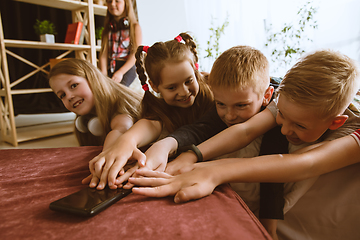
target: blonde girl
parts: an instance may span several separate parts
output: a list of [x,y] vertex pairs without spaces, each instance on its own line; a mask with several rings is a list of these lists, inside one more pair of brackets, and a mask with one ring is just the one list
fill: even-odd
[[[166,134],[171,132],[179,127],[193,122],[198,119],[214,105],[213,100],[213,95],[198,70],[196,45],[191,36],[186,33],[182,33],[173,40],[165,42],[158,42],[150,47],[146,46],[140,46],[136,53],[136,66],[138,75],[145,93],[141,105],[142,107],[141,118],[132,128],[119,138],[113,146],[107,151],[102,153],[90,161],[90,170],[93,175],[90,183],[90,187],[104,188],[107,182],[110,188],[122,187],[121,183],[127,179],[135,170],[128,171],[125,175],[123,168],[129,159],[136,159],[141,162],[144,162],[146,156],[137,148],[146,145],[157,140],[161,133]],[[159,162],[146,162],[146,166],[150,169],[164,170],[167,163]],[[120,175],[115,186],[115,181],[119,173]],[[150,91],[150,85],[153,91]]]
[[119,136],[132,126],[139,116],[139,107],[141,96],[130,89],[113,81],[104,75],[94,66],[87,61],[79,59],[67,59],[55,65],[51,70],[49,74],[49,83],[53,91],[62,101],[65,107],[70,111],[76,113],[77,117],[75,123],[76,123],[75,132],[80,145],[104,145],[104,150],[110,146],[115,140]]
[[106,2],[108,7],[104,25],[104,29],[102,33],[102,43],[99,61],[99,66],[103,74],[108,76],[117,82],[119,82],[128,87],[132,83],[136,76],[135,67],[135,52],[137,48],[141,43],[142,39],[142,35],[141,28],[137,20],[132,4],[132,0],[107,0]]

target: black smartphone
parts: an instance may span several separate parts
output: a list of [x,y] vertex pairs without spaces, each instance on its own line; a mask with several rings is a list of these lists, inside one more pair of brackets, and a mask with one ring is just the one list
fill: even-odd
[[108,207],[121,199],[131,193],[131,189],[125,189],[121,188],[117,189],[111,189],[107,187],[103,190],[99,190],[92,188],[88,187],[67,196],[51,203],[49,207],[52,210],[64,212],[88,217],[93,216],[98,213],[102,211]]

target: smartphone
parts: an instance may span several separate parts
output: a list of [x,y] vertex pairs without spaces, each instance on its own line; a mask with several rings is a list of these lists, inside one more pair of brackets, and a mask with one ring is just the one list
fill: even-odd
[[81,190],[51,203],[49,206],[51,210],[59,211],[73,214],[81,216],[90,217],[95,215],[126,196],[131,193],[131,189],[125,189],[121,188],[117,189],[111,189],[107,187],[103,190],[99,190],[92,188],[88,187]]

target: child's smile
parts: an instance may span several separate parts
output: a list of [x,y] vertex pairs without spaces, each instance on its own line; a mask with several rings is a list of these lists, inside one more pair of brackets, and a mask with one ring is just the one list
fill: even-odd
[[94,107],[94,97],[86,79],[82,77],[65,74],[58,74],[60,75],[53,76],[50,80],[50,85],[54,92],[62,101],[65,107],[70,111],[75,113],[79,115],[85,115],[89,113]]
[[75,108],[79,106],[79,105],[83,103],[83,99],[81,100],[76,102],[73,106]]
[[317,141],[325,132],[329,127],[331,125],[331,121],[328,120],[326,121],[320,118],[316,112],[317,111],[312,111],[308,108],[292,102],[288,100],[286,96],[280,95],[277,104],[279,111],[276,118],[276,123],[282,126],[281,131],[283,135],[285,135],[289,142],[295,145],[298,145],[304,143],[309,143]]
[[165,66],[162,70],[160,75],[162,82],[157,86],[152,86],[155,91],[160,92],[163,98],[168,105],[175,106],[183,108],[187,108],[192,106],[199,91],[199,86],[195,74],[194,69],[188,61],[181,61],[183,62],[169,63],[165,64]]
[[190,101],[191,101],[191,95],[192,97],[191,93],[190,95],[184,98],[178,99],[179,102],[186,103]]

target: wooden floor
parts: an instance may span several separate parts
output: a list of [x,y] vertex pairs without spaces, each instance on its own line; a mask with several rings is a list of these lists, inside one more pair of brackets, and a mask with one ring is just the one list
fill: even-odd
[[35,135],[35,133],[40,133],[44,136],[51,135],[55,133],[58,135],[43,138],[20,142],[18,146],[16,147],[8,143],[2,141],[1,136],[0,137],[0,149],[18,149],[41,148],[49,148],[70,147],[74,147],[79,146],[76,139],[75,135],[71,132],[73,128],[73,121],[76,115],[72,113],[58,113],[54,114],[33,114],[19,115],[15,117],[15,120],[20,141],[22,136],[31,135]]

